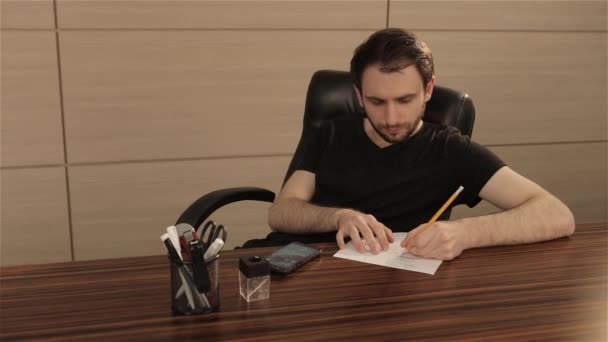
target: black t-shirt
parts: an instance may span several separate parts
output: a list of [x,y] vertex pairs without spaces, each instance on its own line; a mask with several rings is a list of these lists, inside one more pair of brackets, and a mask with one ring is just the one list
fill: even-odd
[[429,220],[433,215],[457,189],[461,185],[465,188],[452,205],[465,204],[472,208],[480,202],[478,194],[486,183],[505,163],[486,148],[472,141],[454,128],[425,122],[418,132],[404,141],[382,148],[374,144],[364,131],[363,118],[349,117],[332,121],[320,127],[304,144],[303,154],[296,163],[295,169],[310,171],[316,175],[315,193],[311,202],[321,206],[350,208],[373,215],[393,231],[401,232],[408,231]]

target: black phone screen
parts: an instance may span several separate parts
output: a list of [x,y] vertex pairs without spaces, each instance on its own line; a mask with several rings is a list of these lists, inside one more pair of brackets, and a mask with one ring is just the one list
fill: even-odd
[[271,254],[270,256],[266,258],[270,264],[271,270],[280,273],[286,274],[296,269],[317,256],[320,255],[321,249],[296,242],[292,242]]

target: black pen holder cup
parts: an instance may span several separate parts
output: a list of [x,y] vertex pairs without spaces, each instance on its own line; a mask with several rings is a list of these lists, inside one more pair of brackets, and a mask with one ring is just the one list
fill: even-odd
[[197,314],[202,314],[219,310],[220,301],[219,280],[219,256],[205,263],[209,278],[209,283],[202,286],[203,291],[199,291],[193,275],[194,273],[192,262],[186,261],[177,261],[169,257],[170,265],[171,297],[171,306],[173,313],[186,315]]

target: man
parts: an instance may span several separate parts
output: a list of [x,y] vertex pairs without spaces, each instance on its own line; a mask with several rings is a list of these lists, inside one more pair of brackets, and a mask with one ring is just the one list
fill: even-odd
[[[563,203],[536,184],[512,170],[490,151],[460,134],[458,130],[422,121],[426,103],[431,98],[435,81],[433,59],[429,48],[413,34],[399,29],[387,29],[376,32],[357,48],[351,62],[351,72],[358,101],[366,114],[365,118],[338,119],[318,129],[315,136],[306,143],[303,157],[269,209],[269,224],[276,233],[334,235],[340,248],[345,248],[345,238],[350,238],[361,253],[365,251],[363,240],[374,255],[386,249],[393,240],[391,231],[410,231],[401,245],[411,253],[427,258],[450,260],[460,255],[463,250],[476,247],[536,242],[571,235],[575,228],[573,215]],[[503,210],[495,214],[452,221],[439,220],[425,228],[425,223],[461,184],[465,189],[452,205],[465,204],[473,208],[482,198]]]

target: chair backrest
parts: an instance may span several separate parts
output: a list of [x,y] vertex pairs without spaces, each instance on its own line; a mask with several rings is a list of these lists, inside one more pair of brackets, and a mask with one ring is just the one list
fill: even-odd
[[[299,143],[286,174],[284,182],[289,178],[294,171],[295,162],[301,154],[303,139],[308,136],[325,121],[332,120],[345,115],[357,115],[363,118],[364,112],[358,103],[353,87],[353,83],[348,71],[321,70],[314,73],[309,85],[305,105],[303,128]],[[427,103],[424,117],[424,121],[456,127],[464,134],[471,137],[475,118],[475,110],[472,100],[467,94],[444,87],[435,85],[431,99]]]

